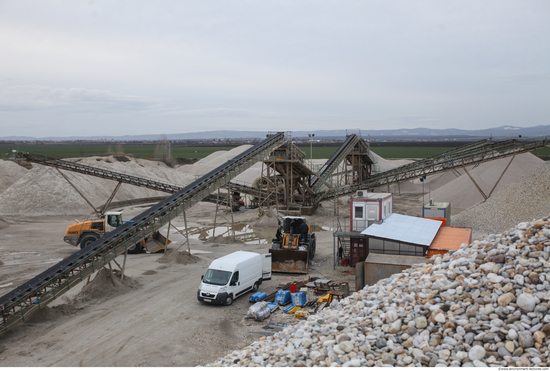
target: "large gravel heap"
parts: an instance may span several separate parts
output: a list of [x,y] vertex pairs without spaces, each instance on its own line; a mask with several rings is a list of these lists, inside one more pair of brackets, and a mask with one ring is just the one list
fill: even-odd
[[550,323],[549,301],[550,297],[550,223],[545,218],[529,223],[521,223],[512,230],[462,247],[451,255],[437,256],[426,264],[418,265],[352,294],[339,303],[334,301],[329,308],[271,337],[266,337],[207,366],[315,366],[384,366],[489,366],[544,367],[548,366]]
[[546,162],[528,174],[495,193],[486,201],[476,205],[454,217],[452,221],[452,226],[461,227],[475,227],[474,238],[479,238],[508,229],[520,222],[532,218],[540,218],[548,214],[550,207],[550,162]]

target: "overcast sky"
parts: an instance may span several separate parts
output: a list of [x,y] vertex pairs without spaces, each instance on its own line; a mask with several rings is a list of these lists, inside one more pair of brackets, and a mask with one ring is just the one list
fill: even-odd
[[506,125],[523,126],[550,125],[550,0],[439,1],[321,1],[125,1],[121,0],[51,1],[0,0],[0,136],[73,136],[180,133],[223,129],[280,131],[337,129],[392,129],[421,127],[479,129]]

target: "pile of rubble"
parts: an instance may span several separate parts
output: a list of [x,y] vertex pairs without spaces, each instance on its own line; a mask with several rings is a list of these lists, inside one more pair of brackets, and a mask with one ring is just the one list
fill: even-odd
[[436,366],[440,367],[481,366],[547,367],[549,363],[550,306],[550,224],[545,217],[531,223],[521,223],[512,230],[462,247],[453,253],[434,257],[426,264],[418,265],[357,292],[339,302],[335,301],[328,308],[272,336],[264,337],[243,349],[232,353],[206,366],[339,366]]

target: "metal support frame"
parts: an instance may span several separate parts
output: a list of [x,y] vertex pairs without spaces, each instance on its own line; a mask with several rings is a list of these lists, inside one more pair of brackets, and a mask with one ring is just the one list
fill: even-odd
[[98,216],[102,214],[101,213],[91,202],[70,180],[67,176],[67,175],[62,172],[59,168],[56,168],[56,169],[59,173],[59,174],[63,176],[65,180],[69,183],[89,205],[94,211]]
[[463,168],[466,173],[480,193],[484,199],[485,200],[487,200],[487,197],[480,187],[467,170],[465,166]]
[[507,165],[503,171],[487,197],[489,198],[492,194],[493,192],[496,188],[503,176],[506,172],[509,167],[514,159],[516,155],[514,154]]

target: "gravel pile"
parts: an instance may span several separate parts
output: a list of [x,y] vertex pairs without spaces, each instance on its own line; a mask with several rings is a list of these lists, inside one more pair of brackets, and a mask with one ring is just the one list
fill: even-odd
[[[499,182],[494,192],[504,189],[509,185],[517,181],[521,182],[523,178],[543,165],[544,161],[530,153],[524,153],[516,156],[511,163],[510,163],[511,157],[503,158],[467,167],[469,173],[486,195],[488,195],[501,175],[502,177]],[[461,167],[456,169],[462,176],[452,179],[453,172],[449,172],[446,177],[441,177],[438,179],[426,179],[425,192],[428,192],[428,188],[432,188],[429,197],[433,199],[437,202],[450,202],[453,215],[458,213],[484,200],[484,199],[470,178]],[[503,176],[502,173],[509,163],[509,166]],[[506,226],[507,229],[516,223]],[[497,231],[502,231],[505,229],[500,229]]]
[[521,221],[544,217],[550,212],[550,162],[547,162],[532,172],[495,193],[486,201],[478,204],[452,218],[452,226],[459,227],[474,227],[474,238],[483,238],[493,233],[497,233],[509,229]]
[[[8,216],[16,216],[23,215],[27,216],[62,215],[89,215],[91,211],[90,207],[82,197],[55,168],[35,164],[32,169],[28,171],[21,177],[6,190],[0,193],[0,214]],[[136,176],[182,186],[190,183],[194,180],[194,176],[176,171],[162,163],[153,161],[142,160],[118,161],[112,156],[106,157],[91,157],[76,161],[81,163]],[[109,198],[118,183],[114,181],[68,171],[63,172],[79,190],[97,207],[104,204]],[[156,191],[141,187],[123,184],[114,198],[114,202],[153,197],[167,197],[167,193]]]
[[18,180],[24,176],[29,171],[23,167],[12,161],[8,161],[0,160],[0,193],[7,189]]
[[485,241],[476,241],[450,254],[435,257],[426,264],[416,265],[351,295],[292,327],[287,328],[273,336],[264,337],[243,349],[232,353],[206,366],[401,366],[435,366],[439,367],[480,366],[548,367],[549,355],[550,314],[549,310],[550,290],[550,223],[544,218],[535,222],[518,224],[510,233],[489,236]]

